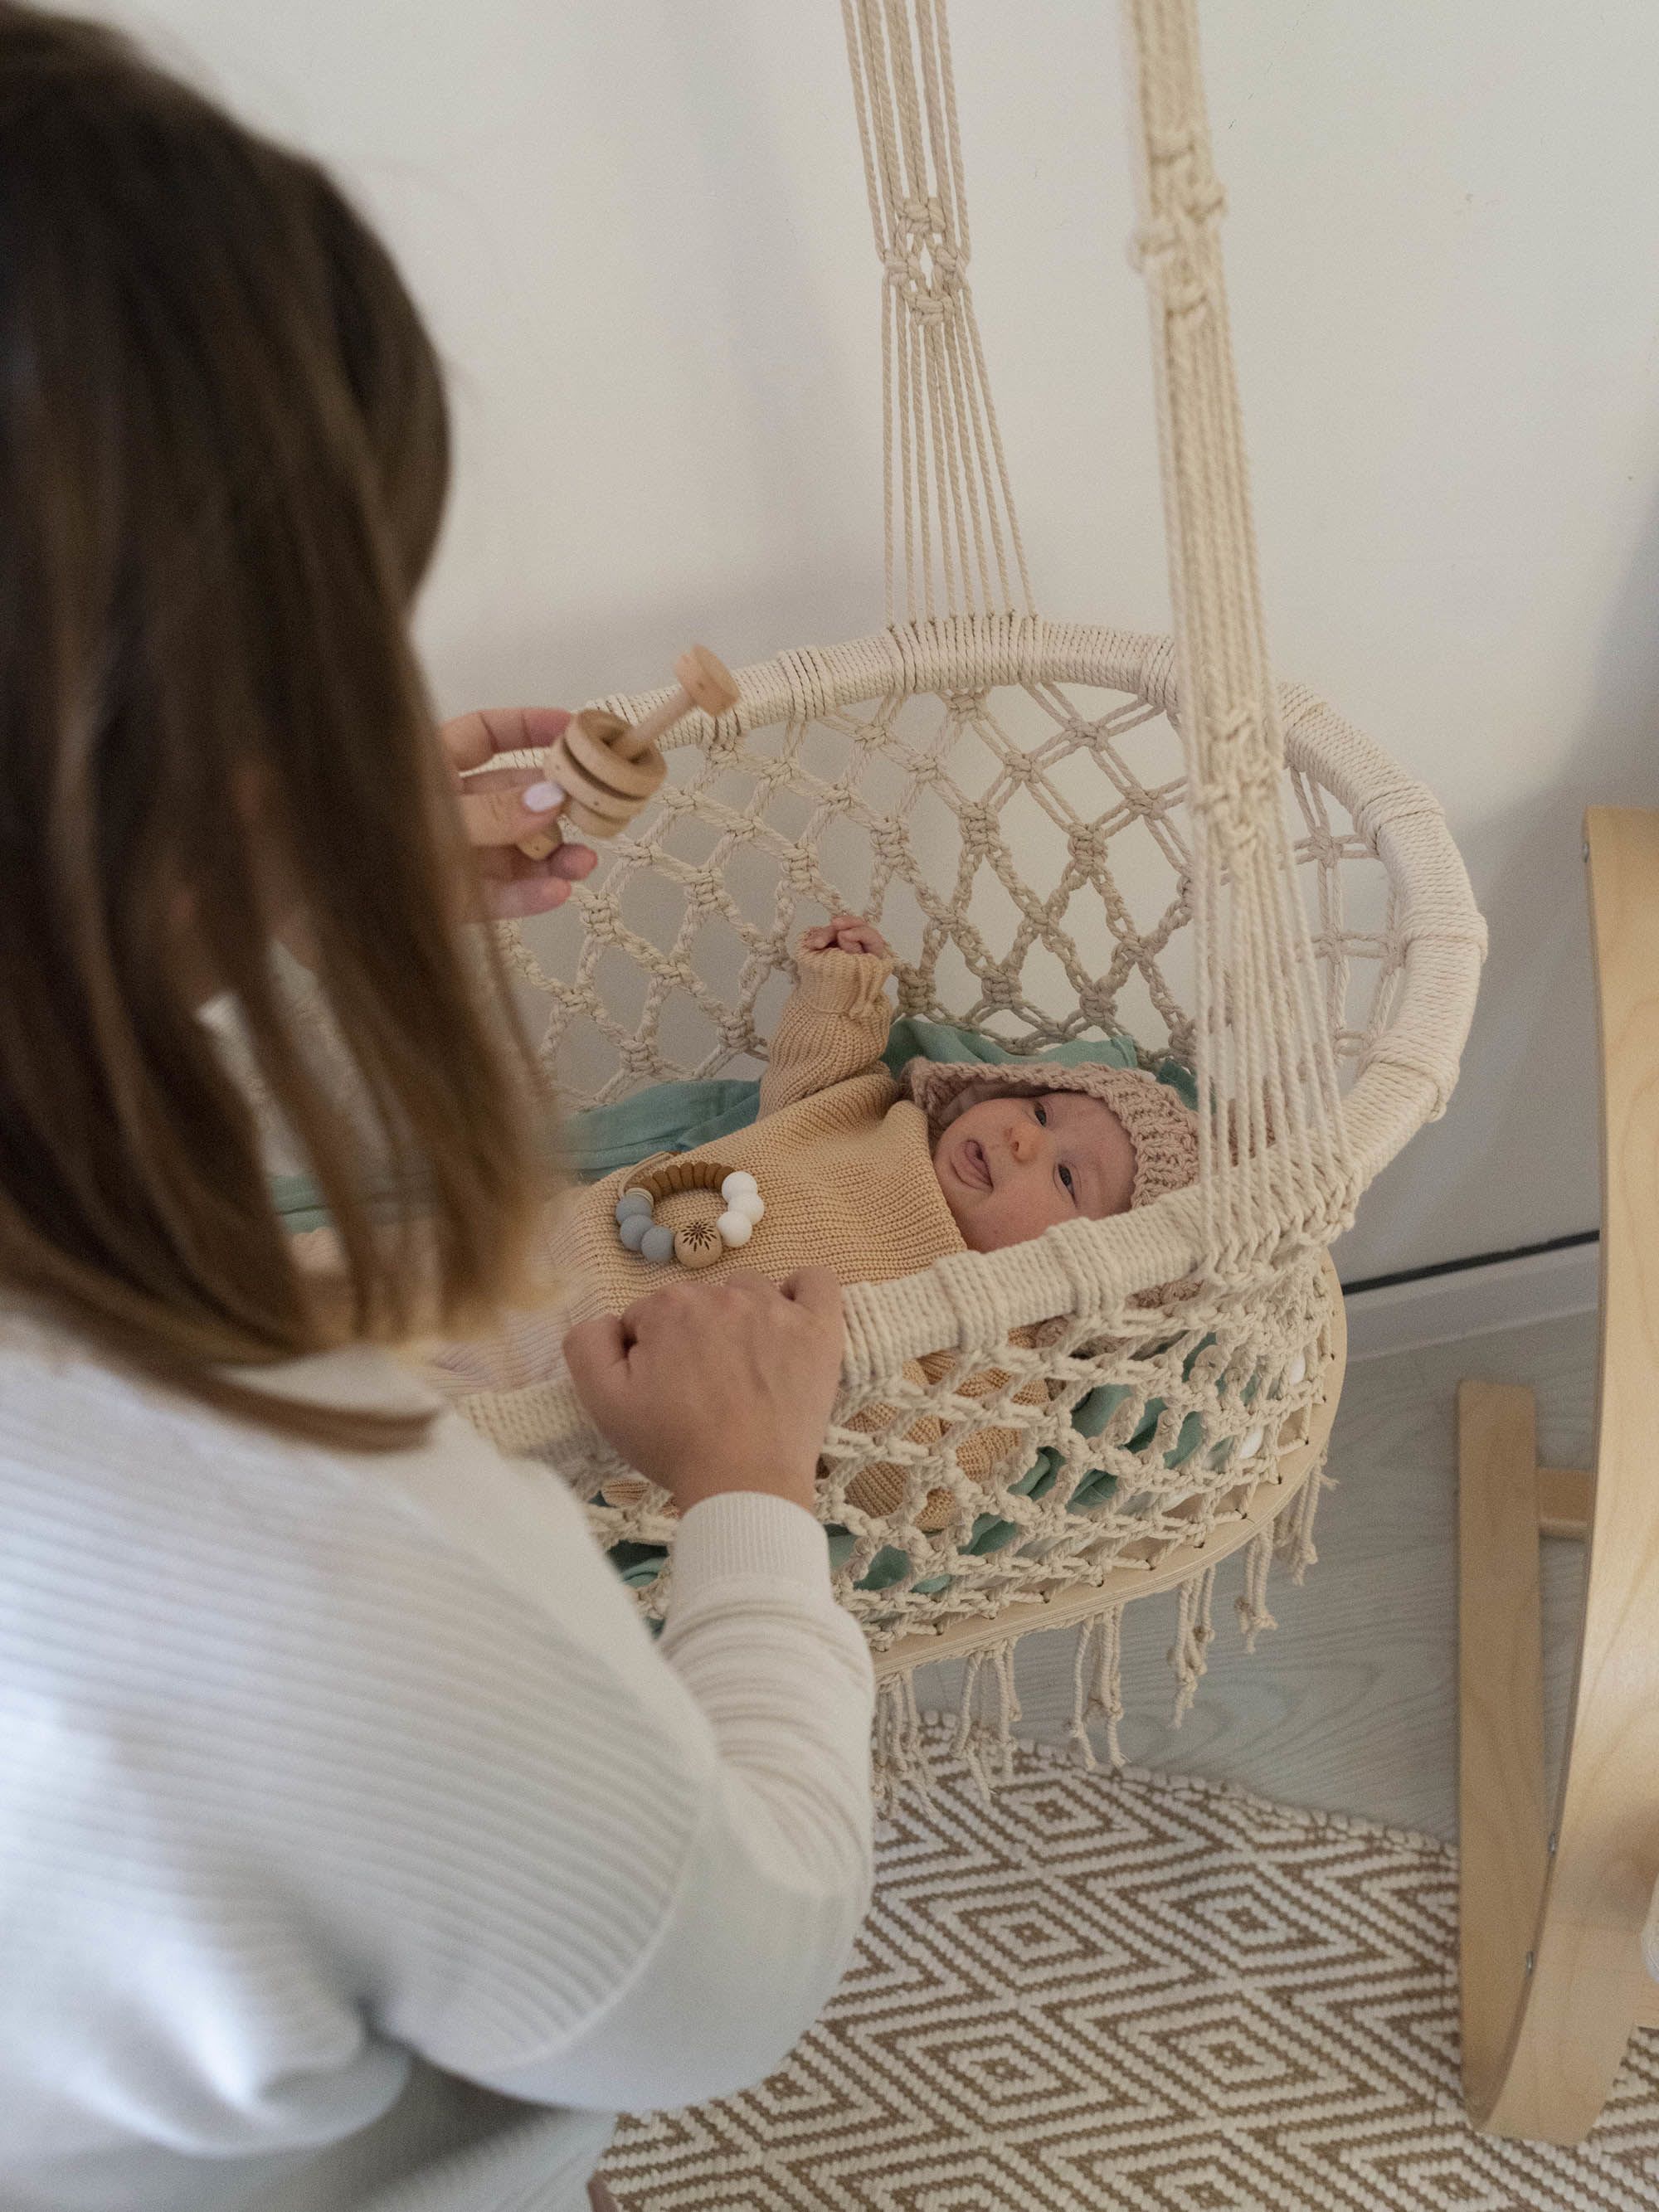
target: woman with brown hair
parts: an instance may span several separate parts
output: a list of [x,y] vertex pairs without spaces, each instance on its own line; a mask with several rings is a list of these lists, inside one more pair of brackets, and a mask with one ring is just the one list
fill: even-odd
[[[530,1067],[479,916],[556,904],[592,855],[528,863],[515,850],[552,795],[493,755],[556,733],[556,714],[477,716],[435,731],[407,628],[437,532],[447,471],[444,399],[430,344],[386,253],[319,167],[252,135],[106,28],[0,1],[0,2206],[11,2212],[239,2207],[560,2212],[583,2203],[614,2112],[727,2092],[775,2064],[830,1991],[850,1948],[868,1883],[868,1658],[832,1598],[811,1484],[839,1367],[839,1293],[823,1275],[675,1291],[571,1340],[571,1367],[614,1444],[682,1506],[672,1613],[654,1649],[559,1483],[499,1459],[390,1356],[418,1334],[474,1331],[520,1297],[544,1174]],[[270,1199],[273,1135],[322,1187],[339,1256],[328,1273],[300,1267]],[[300,949],[327,1018],[327,1063],[283,987],[278,939]]]

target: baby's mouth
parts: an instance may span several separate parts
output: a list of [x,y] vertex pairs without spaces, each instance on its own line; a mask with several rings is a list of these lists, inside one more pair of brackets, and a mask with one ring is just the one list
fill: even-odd
[[972,1186],[987,1189],[992,1188],[992,1180],[986,1155],[978,1140],[969,1138],[964,1141],[959,1150],[957,1167],[960,1179]]

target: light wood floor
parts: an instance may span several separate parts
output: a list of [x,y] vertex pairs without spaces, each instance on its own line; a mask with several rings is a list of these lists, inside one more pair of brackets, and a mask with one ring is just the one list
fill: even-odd
[[[1323,1496],[1316,1535],[1321,1559],[1298,1589],[1276,1570],[1269,1598],[1279,1626],[1247,1657],[1235,1628],[1239,1562],[1226,1562],[1218,1580],[1215,1638],[1197,1703],[1179,1731],[1167,1724],[1174,1689],[1164,1656],[1172,1638],[1173,1601],[1153,1598],[1127,1609],[1124,1637],[1125,1753],[1133,1762],[1228,1779],[1285,1802],[1346,1811],[1451,1838],[1455,1833],[1455,1388],[1464,1375],[1530,1383],[1538,1393],[1540,1459],[1548,1465],[1589,1465],[1595,1401],[1596,1319],[1588,1315],[1351,1366],[1333,1437],[1328,1468],[1338,1486]],[[1553,1753],[1564,1728],[1580,1591],[1580,1547],[1549,1540],[1545,1549],[1547,1711]],[[1020,1734],[1061,1740],[1071,1711],[1073,1638],[1060,1632],[1027,1639],[1019,1650]],[[943,1669],[917,1678],[924,1706],[951,1702]]]

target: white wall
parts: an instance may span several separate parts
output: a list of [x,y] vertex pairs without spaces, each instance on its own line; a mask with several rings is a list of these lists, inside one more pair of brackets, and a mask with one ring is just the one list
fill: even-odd
[[[1577,823],[1587,801],[1659,803],[1659,11],[1650,0],[1462,0],[1203,1],[1212,115],[1231,210],[1227,246],[1276,659],[1329,696],[1443,794],[1494,935],[1484,999],[1455,1107],[1379,1183],[1340,1259],[1348,1279],[1587,1228],[1597,1218],[1594,1063]],[[461,445],[458,498],[422,621],[438,690],[448,707],[651,684],[684,641],[703,635],[735,662],[880,623],[874,270],[834,0],[152,0],[118,12],[186,52],[247,112],[335,161],[392,238],[453,366]],[[1141,301],[1121,249],[1131,226],[1114,9],[1101,0],[955,0],[953,21],[972,201],[976,292],[1042,605],[1048,612],[1160,627],[1167,619]]]

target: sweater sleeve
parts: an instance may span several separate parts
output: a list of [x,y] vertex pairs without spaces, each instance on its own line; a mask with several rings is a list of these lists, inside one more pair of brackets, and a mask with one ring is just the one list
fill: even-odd
[[407,1626],[393,1663],[371,1671],[356,1693],[376,1715],[374,1833],[340,1938],[360,1955],[368,1943],[384,2026],[443,2070],[531,2102],[612,2110],[676,2106],[736,2091],[774,2069],[818,2013],[841,1977],[868,1899],[872,1824],[868,1765],[872,1680],[864,1638],[833,1600],[823,1530],[805,1510],[771,1498],[732,1494],[701,1504],[679,1524],[672,1610],[656,1646],[562,1485],[490,1455],[466,1431],[468,1535],[462,1552],[420,1572],[410,1557],[388,1570]]
[[806,1512],[766,1497],[727,1495],[692,1509],[676,1541],[675,1598],[659,1648],[708,1734],[708,1756],[695,1822],[688,1826],[673,1893],[631,1974],[576,2039],[491,2076],[491,2085],[514,2094],[605,2108],[679,2106],[733,2092],[772,2071],[834,1993],[868,1904],[872,1821],[868,1750],[872,1684],[867,1647],[830,1595],[823,1530]]
[[893,969],[889,956],[845,953],[838,950],[814,951],[801,948],[798,952],[798,982],[780,1018],[760,1087],[759,1110],[763,1116],[867,1072],[878,1060],[887,1042],[893,1011],[884,988]]

